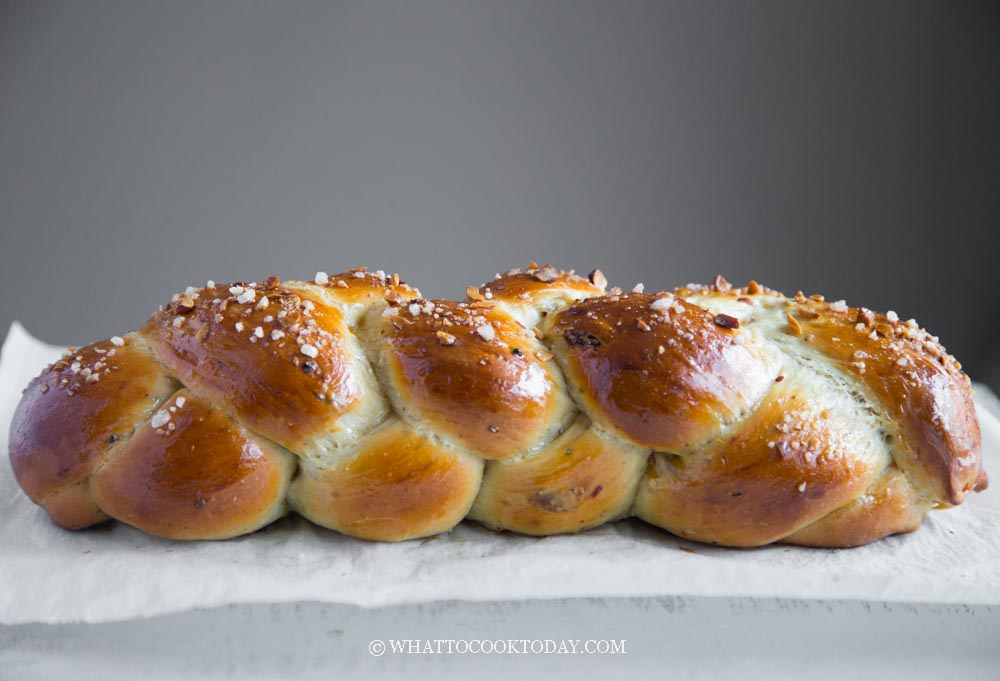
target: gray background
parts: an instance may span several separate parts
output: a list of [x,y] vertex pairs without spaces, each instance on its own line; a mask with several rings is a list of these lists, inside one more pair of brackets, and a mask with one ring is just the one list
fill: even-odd
[[289,279],[362,265],[398,272],[432,296],[460,296],[465,286],[532,259],[584,270],[600,265],[615,284],[664,288],[721,274],[741,283],[751,277],[792,293],[798,288],[919,319],[965,363],[973,377],[1000,385],[1000,307],[991,274],[1000,249],[1000,4],[983,2],[291,2],[52,2],[0,0],[0,328],[16,318],[47,342],[80,344],[139,326],[153,308],[185,285],[279,274]]

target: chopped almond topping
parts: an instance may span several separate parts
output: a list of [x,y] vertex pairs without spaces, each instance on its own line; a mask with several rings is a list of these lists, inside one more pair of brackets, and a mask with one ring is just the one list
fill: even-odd
[[649,331],[650,327],[644,320],[640,319],[637,322],[637,326],[640,330],[645,331]]
[[540,350],[535,353],[537,358],[543,362],[551,360],[554,356],[552,353],[545,350]]
[[717,291],[724,292],[731,290],[731,285],[721,274],[717,274],[713,281],[713,286]]
[[[656,311],[665,313],[674,307],[675,303],[674,297],[668,293],[656,299],[650,303],[650,308]],[[683,308],[681,306],[680,310],[674,310],[679,312],[683,312]]]
[[595,286],[602,290],[606,290],[608,282],[605,276],[600,269],[595,268],[588,277],[590,282]]
[[560,276],[561,272],[557,271],[555,267],[551,264],[548,264],[533,274],[539,280],[548,283],[556,280]]
[[393,286],[398,286],[400,283],[400,278],[398,274],[399,273],[393,273],[391,277],[391,281]]
[[435,333],[440,344],[448,346],[453,345],[456,341],[456,336],[440,330]]
[[801,335],[802,331],[802,328],[798,321],[790,314],[787,315],[787,320],[793,334],[796,335]]
[[201,325],[198,330],[196,334],[196,339],[199,341],[204,341],[208,337],[210,328],[207,322]]
[[466,289],[466,293],[468,298],[474,301],[484,301],[485,299],[477,287],[469,285]]
[[755,280],[751,280],[747,287],[747,293],[753,295],[760,293],[761,289],[759,285]]
[[894,337],[894,329],[891,325],[884,323],[878,323],[875,327],[876,331],[881,335],[888,337]]
[[532,327],[532,331],[536,338],[540,340],[544,339],[544,333],[536,326],[537,327]]
[[186,314],[194,310],[194,301],[191,296],[185,293],[180,295],[177,305],[177,313]]

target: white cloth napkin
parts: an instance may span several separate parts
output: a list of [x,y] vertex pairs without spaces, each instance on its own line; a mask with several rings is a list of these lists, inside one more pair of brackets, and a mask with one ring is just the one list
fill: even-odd
[[[173,542],[154,538],[120,523],[75,533],[59,529],[18,489],[8,462],[6,432],[24,385],[63,350],[37,341],[15,322],[0,353],[0,569],[0,623],[126,620],[201,607],[250,602],[328,601],[371,607],[440,600],[506,600],[541,598],[679,595],[815,598],[982,604],[1000,604],[1000,482],[986,492],[971,497],[962,507],[932,513],[918,532],[850,550],[826,550],[776,546],[750,550],[717,548],[686,542],[637,521],[618,522],[575,536],[535,538],[493,532],[467,522],[442,537],[383,545],[347,538],[292,516],[250,536],[222,542]],[[1000,418],[983,405],[997,405],[996,397],[980,386],[977,401],[987,470],[1000,472]]]

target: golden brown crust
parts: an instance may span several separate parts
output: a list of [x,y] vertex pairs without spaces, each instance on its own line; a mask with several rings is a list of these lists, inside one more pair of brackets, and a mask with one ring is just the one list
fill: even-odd
[[293,449],[305,448],[309,442],[337,428],[338,417],[355,408],[363,396],[363,381],[350,357],[347,342],[348,330],[339,311],[301,289],[244,282],[195,292],[171,303],[166,309],[155,314],[140,332],[182,383],[223,408],[249,428]]
[[921,486],[935,487],[934,496],[950,504],[958,504],[973,489],[985,489],[987,481],[979,456],[980,434],[968,379],[940,344],[914,322],[904,323],[897,318],[854,308],[832,310],[829,303],[808,300],[793,305],[793,315],[799,318],[803,331],[821,352],[838,363],[877,395],[904,433],[899,445],[904,451],[897,460],[908,474],[922,478]]
[[876,449],[864,452],[865,439],[857,436],[855,422],[841,417],[838,403],[826,400],[828,394],[824,389],[803,397],[800,386],[789,380],[775,384],[759,408],[729,436],[693,456],[655,455],[637,495],[635,511],[638,516],[685,538],[733,546],[755,546],[771,543],[849,503],[867,489],[886,466],[886,457]]
[[617,431],[638,445],[661,451],[680,452],[696,446],[755,404],[773,379],[773,371],[738,329],[722,327],[709,312],[672,296],[635,293],[585,299],[570,306],[557,315],[548,333],[556,355],[562,357],[565,370],[579,390],[583,407],[594,420]]
[[578,531],[631,514],[692,540],[751,547],[776,541],[813,546],[853,546],[916,528],[929,508],[956,504],[987,485],[969,380],[937,341],[912,322],[800,294],[791,299],[755,283],[736,289],[719,276],[710,286],[691,285],[668,293],[620,292],[596,269],[588,278],[534,263],[467,290],[467,302],[429,301],[394,275],[360,269],[303,282],[264,281],[186,290],[135,333],[76,350],[31,382],[15,415],[10,434],[11,461],[20,486],[62,526],[77,529],[115,518],[160,536],[187,539],[224,538],[255,530],[292,508],[319,524],[365,539],[395,541],[446,531],[467,516],[491,527],[538,535]]
[[66,529],[77,530],[92,526],[108,520],[110,516],[101,509],[93,498],[90,491],[90,478],[85,478],[60,489],[44,499],[42,505],[55,523]]
[[388,274],[380,270],[371,273],[365,268],[359,268],[331,276],[319,271],[313,281],[297,284],[310,290],[312,294],[320,296],[333,305],[341,305],[350,314],[353,310],[385,304],[399,304],[422,297],[420,291],[401,280],[397,273]]
[[19,484],[33,501],[41,503],[60,489],[87,478],[99,464],[130,436],[137,422],[141,422],[163,401],[180,387],[155,360],[143,341],[132,333],[123,337],[101,341],[69,353],[45,369],[26,389],[13,419],[10,434],[10,461]]
[[407,306],[388,310],[391,314],[382,320],[382,341],[386,375],[398,398],[397,408],[470,451],[488,459],[507,458],[521,454],[563,417],[567,408],[561,376],[536,338],[511,318],[486,305],[419,300]]
[[477,458],[440,445],[415,431],[403,421],[394,419],[370,434],[359,447],[330,470],[304,465],[290,492],[290,501],[294,509],[315,523],[360,538],[378,541],[397,541],[440,533],[449,530],[465,517],[476,496],[482,472],[482,462]]
[[175,539],[221,539],[252,531],[270,522],[283,513],[285,493],[294,465],[293,457],[268,440],[254,436],[188,390],[181,390],[153,415],[150,421],[139,426],[133,438],[91,477],[91,492],[98,505],[110,515],[153,535]]
[[576,423],[541,452],[523,461],[497,461],[488,463],[479,495],[469,517],[493,527],[531,535],[543,535],[578,532],[627,516],[635,495],[636,488],[649,452],[597,432],[586,418],[580,417]]
[[472,287],[467,288],[467,300],[471,302],[482,301],[504,302],[516,304],[538,304],[541,299],[555,296],[570,301],[604,294],[607,282],[599,270],[595,270],[597,282],[601,285],[595,285],[591,279],[584,279],[573,272],[559,269],[550,264],[540,267],[535,263],[530,263],[525,270],[516,269],[510,270],[478,288]]
[[781,307],[788,324],[782,328],[783,333],[815,351],[838,370],[849,375],[884,407],[887,418],[899,427],[894,435],[895,461],[909,476],[920,479],[917,487],[939,504],[956,505],[971,491],[983,491],[989,483],[979,455],[980,436],[969,379],[936,338],[918,326],[915,320],[902,321],[894,311],[881,314],[865,308],[850,307],[843,301],[827,301],[820,295],[806,297],[800,293],[791,299],[754,283],[745,288],[734,288],[719,277],[715,285],[693,289],[680,289],[677,294],[703,301],[710,297],[742,300],[750,306]]
[[890,535],[915,531],[928,511],[928,503],[922,499],[902,472],[892,466],[867,490],[853,502],[806,526],[781,540],[784,543],[806,546],[829,547],[850,547],[863,545]]

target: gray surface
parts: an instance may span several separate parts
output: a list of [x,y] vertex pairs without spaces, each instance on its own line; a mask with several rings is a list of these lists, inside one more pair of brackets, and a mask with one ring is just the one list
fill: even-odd
[[917,318],[939,336],[976,377],[1000,385],[1000,367],[992,363],[1000,322],[989,274],[1000,250],[1000,125],[1000,5],[989,2],[488,2],[56,2],[8,0],[0,3],[0,283],[0,330],[16,317],[50,343],[79,344],[136,326],[174,291],[209,278],[299,277],[361,265],[398,271],[432,295],[455,295],[497,271],[535,258],[585,270],[599,264],[615,283],[662,288],[723,273],[740,282],[752,277],[793,293],[798,288]]
[[[116,624],[0,627],[0,679],[95,678],[117,680],[285,678],[306,679],[443,679],[613,678],[625,672],[629,678],[698,679],[904,679],[995,679],[1000,656],[1000,610],[987,607],[738,599],[659,598],[655,599],[593,599],[476,604],[456,602],[365,611],[354,607],[312,603],[275,606],[239,606]],[[372,639],[438,639],[625,639],[625,655],[369,655],[368,648]]]

